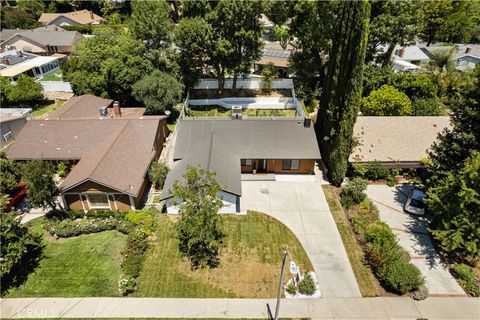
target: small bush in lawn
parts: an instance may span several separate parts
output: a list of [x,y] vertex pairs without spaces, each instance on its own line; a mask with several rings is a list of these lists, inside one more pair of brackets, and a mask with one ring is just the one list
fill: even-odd
[[456,264],[452,266],[452,271],[454,275],[458,278],[460,283],[465,289],[469,294],[475,297],[480,297],[480,279],[477,279],[475,273],[474,269],[467,265],[463,264]]
[[414,300],[424,300],[428,297],[429,293],[428,289],[425,285],[421,285],[414,291],[412,296]]
[[136,279],[127,276],[119,280],[119,292],[124,296],[126,296],[136,291]]
[[149,235],[155,230],[156,224],[155,220],[153,216],[150,212],[146,210],[142,210],[138,211],[133,210],[128,212],[125,216],[126,219],[133,224],[137,226],[140,230]]
[[392,263],[382,267],[379,270],[378,275],[381,281],[389,288],[394,291],[402,294],[413,291],[425,283],[421,273],[417,267],[402,259],[398,259]]
[[314,294],[316,290],[316,286],[314,281],[311,275],[307,273],[304,277],[299,283],[298,286],[298,290],[301,294],[310,296]]
[[291,283],[286,286],[286,292],[293,296],[296,295],[297,291],[297,286],[296,288],[295,284]]
[[341,195],[342,204],[346,207],[353,202],[353,204],[358,204],[364,200],[366,196],[365,192],[367,185],[367,181],[361,178],[354,178],[345,185],[342,189]]

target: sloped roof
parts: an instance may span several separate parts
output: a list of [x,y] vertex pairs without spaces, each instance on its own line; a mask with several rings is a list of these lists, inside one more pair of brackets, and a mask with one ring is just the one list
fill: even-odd
[[434,117],[406,116],[359,116],[354,127],[354,136],[357,137],[360,145],[355,147],[349,159],[352,162],[366,162],[370,161],[393,162],[417,162],[421,159],[427,156],[427,151],[436,139],[439,133],[445,129],[451,127],[449,116]]
[[198,167],[215,172],[215,176],[216,180],[220,185],[224,191],[241,196],[241,180],[240,157],[233,151],[231,147],[224,143],[220,137],[212,135],[188,154],[184,159],[174,162],[173,166],[166,179],[161,197],[161,200],[171,197],[170,190],[173,185],[176,181],[181,181],[188,166],[194,167]]
[[[43,13],[40,17],[38,21],[44,24],[49,24],[59,17],[63,16],[68,18],[78,23],[83,25],[92,23],[98,21],[105,21],[102,17],[95,14],[88,10],[84,9],[84,10],[77,11],[64,13]],[[93,18],[91,17],[93,13]]]
[[320,153],[313,127],[305,128],[302,120],[290,119],[245,119],[241,120],[217,119],[191,119],[178,120],[176,144],[174,155],[174,159],[182,159],[198,145],[214,134],[221,138],[224,143],[232,147],[232,150],[242,158],[247,159],[261,158],[268,159],[320,159]]
[[[402,47],[397,45],[394,50],[393,59],[399,60],[412,61],[427,61],[431,59],[417,46],[415,45],[406,46],[406,47]],[[400,57],[400,51],[402,48],[404,49],[404,53],[402,57]]]
[[63,105],[51,113],[47,119],[95,119],[99,118],[99,112],[98,108],[103,107],[108,107],[113,103],[113,99],[106,99],[102,98],[89,94],[79,96],[75,96],[70,99]]
[[2,30],[1,37],[2,42],[6,41],[11,38],[17,34],[22,37],[29,40],[37,43],[44,46],[71,46],[75,44],[77,40],[83,38],[83,35],[82,35],[76,31],[67,31],[62,29],[57,31],[51,28],[36,28],[38,29],[30,30],[6,29]]

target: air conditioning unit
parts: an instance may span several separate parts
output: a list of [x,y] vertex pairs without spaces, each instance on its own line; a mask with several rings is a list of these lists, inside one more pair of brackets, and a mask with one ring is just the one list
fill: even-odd
[[231,118],[234,119],[242,119],[242,106],[232,106],[231,113]]

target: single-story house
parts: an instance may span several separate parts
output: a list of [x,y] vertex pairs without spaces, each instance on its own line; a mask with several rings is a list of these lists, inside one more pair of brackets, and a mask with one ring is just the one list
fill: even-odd
[[412,72],[416,71],[421,68],[420,67],[414,64],[407,61],[399,60],[395,59],[392,63],[392,67],[394,72]]
[[12,143],[20,132],[27,122],[27,119],[30,115],[33,109],[29,108],[0,108],[0,129],[1,133],[0,142],[0,149],[5,148]]
[[223,187],[219,195],[223,200],[224,206],[219,212],[224,213],[238,213],[240,209],[242,174],[313,174],[316,161],[321,158],[314,130],[309,120],[285,119],[280,120],[252,119],[235,120],[223,119],[180,119],[176,128],[177,132],[176,144],[173,156],[174,163],[167,177],[160,199],[167,200],[167,213],[177,213],[178,209],[170,192],[171,188],[176,181],[181,181],[185,170],[188,166],[199,167],[214,172],[217,182]]
[[64,13],[43,13],[40,17],[38,21],[44,25],[70,26],[81,25],[97,25],[105,23],[105,19],[89,10],[84,9],[84,10],[77,11]]
[[5,29],[0,33],[0,47],[4,50],[14,50],[27,52],[42,55],[51,55],[56,53],[65,54],[70,54],[77,43],[85,37],[77,31],[68,31],[56,26],[48,26],[31,30]]
[[273,39],[273,32],[274,24],[265,14],[261,14],[259,18],[259,22],[263,30],[263,39],[269,41]]
[[[139,116],[123,117],[125,108],[121,108],[114,102],[112,117],[108,109],[105,113],[105,99],[98,100],[100,104],[88,106],[89,112],[78,111],[79,118],[75,118],[73,109],[82,109],[83,105],[75,99],[59,115],[49,120],[32,120],[27,122],[20,134],[6,153],[9,158],[20,161],[39,159],[51,161],[55,163],[63,162],[73,166],[71,171],[59,186],[65,208],[85,211],[93,209],[130,210],[141,206],[148,181],[148,171],[151,163],[158,159],[168,132],[165,116]],[[106,116],[99,117],[100,113]],[[90,113],[92,118],[87,117]]]
[[255,62],[255,65],[262,67],[272,63],[277,69],[281,73],[281,77],[286,77],[289,73],[290,59],[292,48],[289,44],[284,50],[278,42],[264,42],[264,45],[261,58]]
[[9,50],[4,52],[0,53],[0,76],[9,78],[14,81],[22,75],[38,78],[41,78],[60,69],[59,60],[57,57],[38,56],[33,54],[14,50]]
[[452,59],[456,65],[456,69],[462,72],[475,69],[476,65],[480,62],[480,45],[476,44],[456,44],[453,46],[449,46],[435,45],[427,47],[426,46],[421,48],[427,55],[431,56],[435,52],[452,52]]
[[449,116],[443,116],[361,116],[358,117],[354,127],[354,137],[358,140],[358,144],[354,149],[348,160],[352,163],[358,163],[365,164],[374,161],[378,161],[382,166],[392,168],[415,168],[420,166],[420,161],[427,156],[427,152],[437,138],[439,133],[451,127]]
[[416,45],[411,45],[407,46],[396,46],[394,50],[392,59],[395,60],[405,61],[418,66],[428,62],[431,59]]

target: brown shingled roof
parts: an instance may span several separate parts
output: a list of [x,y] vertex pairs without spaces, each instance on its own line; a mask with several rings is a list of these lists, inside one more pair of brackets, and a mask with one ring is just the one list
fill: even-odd
[[44,24],[48,24],[52,22],[60,16],[64,16],[83,25],[104,21],[104,18],[101,17],[88,10],[84,9],[84,10],[70,12],[64,13],[43,13],[40,17],[38,21]]
[[95,119],[99,118],[99,107],[106,107],[110,106],[114,100],[101,98],[90,94],[84,94],[86,95],[77,96],[73,97],[67,101],[64,105],[60,107],[51,113],[47,119]]

